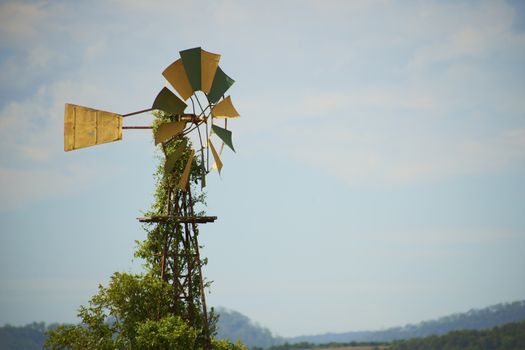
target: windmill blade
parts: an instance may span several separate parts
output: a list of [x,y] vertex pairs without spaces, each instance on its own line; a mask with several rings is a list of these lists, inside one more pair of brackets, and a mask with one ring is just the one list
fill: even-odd
[[216,105],[213,108],[211,112],[212,116],[216,118],[236,118],[240,117],[239,113],[237,111],[234,107],[232,103],[230,95]]
[[215,162],[214,167],[215,165],[218,171],[220,175],[221,171],[223,164],[212,142],[211,143],[211,139],[208,139],[209,145],[212,152],[213,157]]
[[[225,146],[224,142],[221,142],[221,146],[219,151],[218,154],[220,156],[221,156],[224,149],[224,144]],[[218,167],[216,162],[214,162],[213,166],[212,164],[212,169],[217,170],[218,170]]]
[[156,98],[153,104],[152,108],[163,111],[172,115],[182,114],[187,106],[185,102],[183,101],[166,87],[164,87],[159,93]]
[[177,121],[173,122],[164,123],[160,125],[155,133],[155,145],[162,143],[182,133],[184,131],[187,121]]
[[181,59],[176,61],[166,69],[163,73],[165,77],[181,96],[186,100],[192,95],[194,91],[202,91],[207,95],[208,99],[211,103],[216,103],[224,94],[235,81],[225,74],[219,66],[218,67],[221,55],[208,52],[199,47],[181,51],[180,52]]
[[218,67],[210,91],[207,95],[208,99],[211,103],[217,103],[217,102],[233,84],[235,81],[224,73],[220,67]]
[[122,140],[122,115],[77,105],[71,104],[66,104],[64,114],[64,150],[69,151],[115,141]]
[[178,186],[179,189],[184,190],[186,189],[192,164],[193,159],[194,157],[195,151],[192,149],[190,154],[186,165],[182,175],[179,181]]
[[235,150],[232,143],[232,132],[226,129],[220,127],[216,125],[212,125],[212,129],[215,134],[229,147],[235,152]]
[[220,55],[208,52],[199,47],[190,49],[179,52],[190,83],[194,91],[202,91],[206,93],[210,91],[220,59]]
[[186,148],[186,141],[187,140],[183,139],[181,141],[171,153],[166,158],[165,164],[164,167],[166,173],[172,173],[174,170],[175,164],[180,158],[184,152]]
[[210,90],[218,67],[221,55],[217,54],[211,53],[201,49],[201,89],[204,93],[208,94]]
[[184,100],[187,100],[192,94],[193,96],[194,91],[190,83],[182,61],[181,59],[178,59],[164,70],[162,74],[165,78],[168,81]]
[[190,83],[194,91],[197,91],[201,89],[201,71],[200,54],[201,48],[199,47],[180,51],[180,55]]

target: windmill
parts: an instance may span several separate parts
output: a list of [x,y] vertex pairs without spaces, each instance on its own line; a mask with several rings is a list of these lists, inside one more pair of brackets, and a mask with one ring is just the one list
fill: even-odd
[[[170,303],[172,313],[180,316],[192,326],[202,329],[201,339],[206,350],[211,347],[205,296],[205,285],[202,272],[203,260],[200,256],[198,238],[198,224],[215,222],[216,216],[197,216],[190,178],[204,187],[207,174],[215,168],[220,174],[223,165],[220,156],[225,145],[234,151],[231,132],[227,127],[227,119],[239,117],[230,97],[224,94],[234,82],[219,66],[220,55],[208,52],[199,47],[181,51],[179,58],[165,69],[162,74],[177,93],[164,86],[158,94],[151,107],[126,114],[114,113],[72,104],[65,104],[64,125],[64,150],[69,151],[121,140],[125,129],[153,129],[155,145],[161,145],[164,156],[164,201],[159,213],[137,219],[141,222],[154,227],[148,233],[155,236],[152,255],[158,270],[158,277],[171,286],[173,291]],[[155,126],[123,126],[123,118],[155,110],[158,117]],[[211,139],[218,139],[222,144],[218,150]],[[191,133],[197,141],[194,148],[189,138]],[[210,167],[210,157],[215,162]]]

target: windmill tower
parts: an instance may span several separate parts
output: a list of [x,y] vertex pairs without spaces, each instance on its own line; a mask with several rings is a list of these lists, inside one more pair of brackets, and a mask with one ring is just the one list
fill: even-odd
[[[198,200],[194,193],[199,186],[204,189],[206,176],[214,168],[220,173],[223,165],[220,156],[225,145],[234,150],[231,131],[227,130],[227,119],[240,117],[229,96],[225,97],[225,93],[234,82],[219,66],[220,55],[207,52],[198,47],[180,52],[181,57],[166,68],[162,74],[175,90],[179,96],[166,87],[161,90],[150,108],[126,114],[119,114],[66,103],[64,119],[64,150],[69,151],[115,141],[122,140],[123,129],[153,129],[155,144],[160,145],[164,156],[161,202],[156,211],[138,220],[149,227],[149,263],[155,267],[158,276],[171,291],[170,312],[186,320],[189,325],[201,331],[199,340],[206,350],[211,348],[209,320],[205,297],[205,281],[202,270],[205,261],[201,256],[198,238],[200,224],[211,223],[217,219],[213,216],[200,216],[195,211],[195,205]],[[153,110],[157,110],[157,120],[153,126],[123,126],[123,118]],[[218,152],[211,140],[216,137],[222,144]],[[196,91],[201,91],[205,98],[197,96]],[[163,317],[159,308],[157,318]],[[215,163],[210,166],[210,157]],[[195,141],[189,141],[192,134]]]

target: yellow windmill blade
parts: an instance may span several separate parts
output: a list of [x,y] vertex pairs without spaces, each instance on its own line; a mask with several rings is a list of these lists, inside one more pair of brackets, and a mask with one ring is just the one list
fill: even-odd
[[192,149],[188,159],[187,163],[179,181],[178,186],[178,188],[182,190],[186,190],[187,185],[192,164],[195,152],[196,151]]
[[181,51],[179,52],[190,83],[194,91],[201,91],[207,94],[209,93],[212,87],[221,56],[218,54],[208,52],[199,47]]
[[64,150],[69,151],[115,141],[122,140],[122,115],[105,111],[72,104],[66,104],[64,115]]
[[217,169],[219,173],[220,174],[223,164],[212,142],[211,143],[211,139],[208,139],[209,146],[211,150],[215,163],[214,162],[213,168]]
[[180,159],[186,149],[187,145],[187,143],[186,139],[182,139],[172,152],[167,156],[166,157],[165,163],[164,167],[165,173],[171,173],[174,171],[175,163],[176,163],[178,159]]
[[171,138],[180,134],[184,131],[186,125],[186,121],[178,121],[172,122],[164,123],[160,125],[155,133],[155,144],[163,143]]
[[[225,144],[226,143],[222,142],[220,149],[218,153],[219,156],[221,156],[224,149]],[[212,164],[212,169],[217,170],[218,170],[218,165],[215,161],[213,165]]]
[[236,118],[240,117],[239,113],[237,111],[234,107],[232,103],[230,95],[221,101],[216,105],[213,108],[211,112],[212,116],[216,118]]
[[221,55],[217,54],[211,53],[201,49],[201,91],[207,94],[210,92],[212,85],[219,63]]
[[170,84],[171,84],[184,100],[187,100],[194,92],[199,90],[207,94],[210,93],[218,67],[221,56],[204,50],[199,47],[187,50],[181,51],[181,59],[177,60],[165,69],[162,74]]
[[193,95],[194,91],[191,85],[187,74],[181,59],[178,59],[164,70],[162,74],[165,78],[174,88],[184,100],[186,100]]

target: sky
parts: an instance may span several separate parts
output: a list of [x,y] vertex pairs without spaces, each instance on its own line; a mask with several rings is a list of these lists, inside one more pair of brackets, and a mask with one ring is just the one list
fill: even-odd
[[[179,51],[197,46],[222,55],[220,67],[237,81],[228,92],[242,117],[231,122],[236,153],[224,150],[222,175],[210,174],[207,180],[207,214],[219,216],[215,223],[201,228],[202,253],[210,259],[204,274],[213,282],[207,303],[238,311],[281,336],[378,329],[407,324],[499,303],[525,299],[525,7],[521,1],[252,1],[230,0],[207,1],[115,0],[97,1],[0,1],[0,324],[22,325],[33,321],[76,322],[76,312],[115,271],[141,272],[141,262],[132,257],[136,242],[146,237],[136,218],[153,203],[154,171],[160,157],[149,131],[125,131],[123,141],[65,153],[63,149],[63,104],[74,103],[123,114],[148,107],[166,83],[160,72],[179,57]],[[148,114],[125,123],[139,125],[152,121]]]

